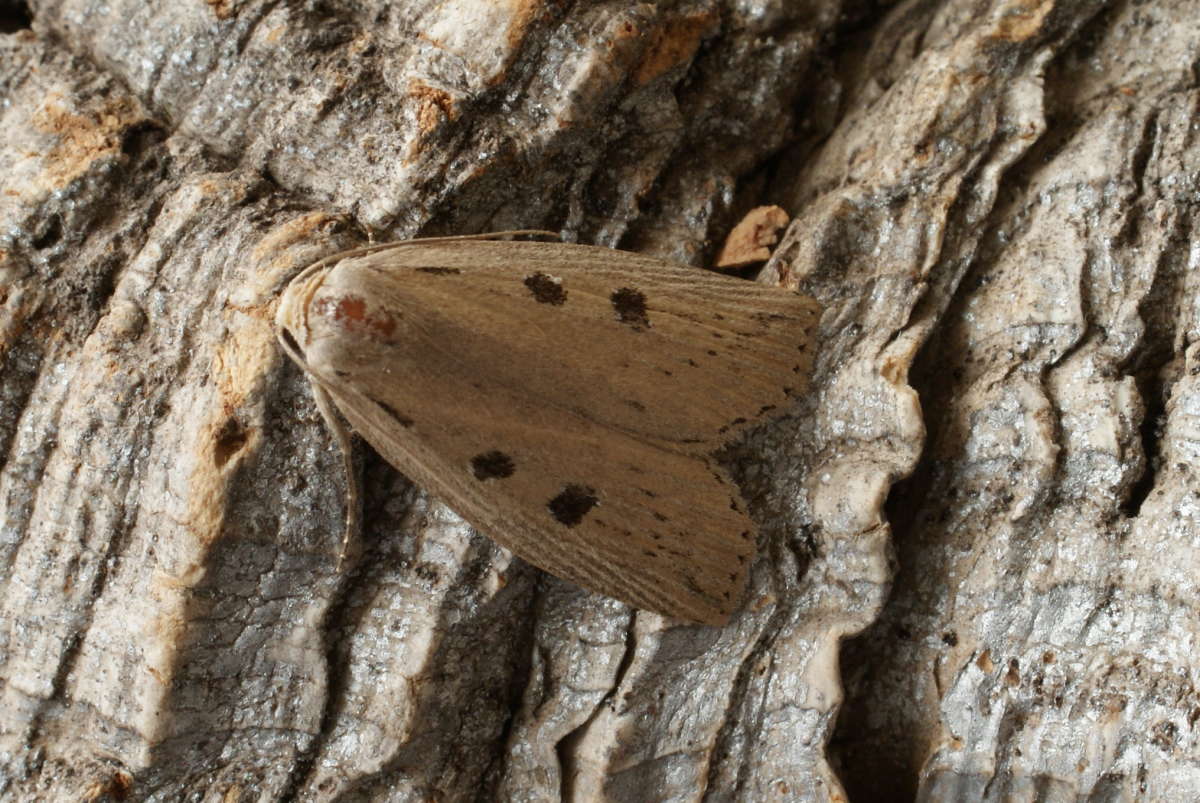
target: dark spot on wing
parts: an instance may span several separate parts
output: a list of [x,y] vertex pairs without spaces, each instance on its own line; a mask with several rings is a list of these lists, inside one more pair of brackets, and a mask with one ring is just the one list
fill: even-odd
[[402,414],[386,402],[376,401],[376,404],[388,415],[403,427],[407,428],[412,426],[414,422],[412,419]]
[[598,499],[593,488],[581,485],[569,484],[556,496],[548,502],[547,507],[556,520],[567,527],[571,527],[580,523],[590,510],[598,504]]
[[647,311],[645,295],[635,289],[626,287],[616,290],[611,294],[610,299],[618,321],[628,325],[637,332],[650,327]]
[[536,301],[553,305],[561,305],[565,303],[567,292],[562,288],[561,280],[544,273],[538,272],[525,277],[524,284],[531,292]]
[[645,405],[638,401],[634,400],[626,400],[627,404],[634,409],[639,412],[645,412],[646,410]]
[[706,353],[710,356],[717,356],[718,353],[714,350],[709,349]]
[[442,276],[453,275],[458,275],[462,273],[461,269],[446,267],[417,267],[414,271],[434,275],[438,275]]
[[483,481],[511,477],[515,471],[515,464],[511,457],[504,453],[497,450],[492,450],[475,456],[471,460],[472,471],[476,479]]

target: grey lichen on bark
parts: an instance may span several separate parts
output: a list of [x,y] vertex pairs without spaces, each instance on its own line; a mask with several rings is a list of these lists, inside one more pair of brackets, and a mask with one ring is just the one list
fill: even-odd
[[[0,173],[0,546],[5,578],[0,605],[0,795],[13,799],[842,799],[1156,798],[1197,792],[1194,554],[1200,541],[1196,441],[1196,81],[1200,34],[1188,3],[994,2],[907,3],[888,7],[748,0],[598,4],[451,2],[285,4],[46,0],[0,33]],[[825,305],[814,386],[789,417],[755,432],[726,455],[761,526],[758,556],[739,611],[724,629],[683,625],[568,586],[512,558],[362,447],[364,528],[342,549],[348,477],[302,378],[275,346],[272,306],[286,280],[317,258],[374,239],[532,227],[560,228],[568,238],[705,264],[742,213],[776,203],[795,217],[759,280],[806,291]]]

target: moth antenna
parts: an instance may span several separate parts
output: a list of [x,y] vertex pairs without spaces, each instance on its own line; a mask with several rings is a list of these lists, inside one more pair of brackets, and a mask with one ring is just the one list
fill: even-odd
[[477,240],[498,240],[520,236],[552,238],[561,243],[561,234],[546,230],[528,229],[499,232],[482,233],[473,235],[460,235],[424,238],[379,244],[371,244],[355,249],[334,254],[310,266],[293,280],[293,282],[301,281],[306,276],[325,268],[338,261],[354,258],[384,251],[423,246],[433,243],[442,243]]
[[468,235],[458,235],[424,238],[419,238],[402,242],[418,244],[426,244],[436,242],[444,242],[470,240],[499,240],[521,236],[550,238],[561,242],[562,238],[560,233],[547,230],[531,229],[513,230],[483,233]]
[[314,379],[310,379],[310,384],[318,409],[334,437],[341,452],[348,490],[347,495],[343,537],[336,569],[341,569],[349,551],[352,538],[359,531],[362,522],[361,505],[362,494],[361,479],[355,469],[352,457],[352,442],[346,425],[335,409],[335,405],[325,389]]

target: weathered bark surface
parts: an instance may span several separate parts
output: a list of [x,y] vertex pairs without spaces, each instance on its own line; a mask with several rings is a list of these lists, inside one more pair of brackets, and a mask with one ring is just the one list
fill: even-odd
[[[0,794],[6,799],[714,800],[1191,798],[1199,794],[1195,576],[1200,559],[1200,313],[1195,233],[1199,184],[1196,5],[1187,2],[957,1],[887,7],[749,0],[648,3],[341,2],[277,4],[221,0],[37,0],[25,19],[10,3],[0,44],[0,560]],[[278,289],[307,262],[366,240],[530,227],[703,264],[741,213],[769,202],[796,216],[761,280],[806,290],[826,305],[815,388],[788,420],[758,431],[729,455],[763,529],[742,610],[726,628],[684,627],[551,579],[507,556],[364,449],[365,530],[341,557],[346,476],[302,378],[276,348],[271,320]]]

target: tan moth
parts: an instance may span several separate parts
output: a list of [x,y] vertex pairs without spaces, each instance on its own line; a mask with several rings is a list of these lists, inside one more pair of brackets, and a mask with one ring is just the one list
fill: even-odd
[[803,295],[635,254],[590,246],[453,237],[406,241],[337,254],[312,265],[294,279],[281,297],[276,320],[283,348],[309,375],[323,412],[337,431],[326,393],[352,427],[397,469],[437,496],[475,527],[535,566],[631,605],[698,622],[724,624],[737,603],[755,547],[755,529],[736,487],[712,456],[745,426],[788,411],[790,398],[808,386],[819,305]]

